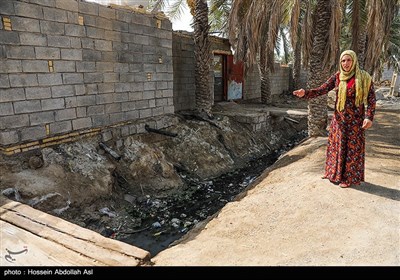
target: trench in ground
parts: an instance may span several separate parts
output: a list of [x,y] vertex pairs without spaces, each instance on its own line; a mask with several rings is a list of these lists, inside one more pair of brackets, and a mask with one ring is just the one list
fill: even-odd
[[[291,149],[306,137],[306,132],[302,131],[286,141],[279,149],[260,157],[249,160],[245,167],[230,172],[213,179],[203,181],[193,178],[181,172],[180,175],[185,181],[185,187],[180,191],[164,198],[160,198],[152,197],[148,195],[136,200],[127,211],[130,219],[140,221],[137,225],[125,231],[123,227],[119,229],[112,229],[105,230],[100,234],[111,237],[143,249],[150,252],[152,257],[164,250],[174,242],[178,240],[183,236],[198,223],[213,215],[223,208],[225,204],[235,199],[236,196],[244,191],[265,169],[273,164],[279,157],[283,153]],[[117,181],[120,185],[126,183],[123,179],[117,177]]]

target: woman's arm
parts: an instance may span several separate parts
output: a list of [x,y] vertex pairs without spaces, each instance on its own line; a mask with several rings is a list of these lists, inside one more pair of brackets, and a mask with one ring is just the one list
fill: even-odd
[[307,90],[301,89],[294,91],[293,92],[294,95],[301,98],[303,97],[307,99],[309,99],[320,96],[324,94],[326,94],[331,90],[335,88],[336,80],[337,73],[333,75],[326,81],[326,82],[319,87],[317,88]]
[[367,102],[366,118],[372,121],[373,121],[375,113],[376,101],[376,99],[374,87],[372,82],[370,88],[368,95]]
[[376,99],[374,87],[372,82],[368,93],[367,102],[367,107],[365,117],[362,128],[365,129],[371,128],[375,113],[376,101]]

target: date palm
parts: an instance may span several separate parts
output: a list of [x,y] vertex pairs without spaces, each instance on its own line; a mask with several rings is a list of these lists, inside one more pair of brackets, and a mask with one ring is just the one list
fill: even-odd
[[[341,13],[339,1],[333,0],[318,0],[315,7],[312,22],[313,29],[312,32],[312,41],[310,57],[308,87],[313,88],[317,87],[327,80],[336,63],[336,58],[339,51],[339,46],[338,41],[340,32],[339,25]],[[327,123],[327,95],[322,96],[309,100],[308,105],[308,132],[309,136],[325,136]],[[331,6],[331,10],[326,8]]]
[[399,57],[399,53],[394,50],[400,47],[397,42],[396,38],[399,30],[395,30],[396,24],[399,20],[399,10],[400,0],[347,0],[344,6],[343,14],[341,47],[344,49],[350,48],[357,53],[360,65],[363,68],[371,74],[379,72],[382,67],[382,63],[392,59],[392,55]]
[[277,41],[280,26],[285,10],[291,1],[287,0],[280,1],[278,0],[267,0],[263,1],[253,0],[233,0],[231,11],[229,17],[229,39],[234,50],[236,59],[244,61],[247,68],[258,63],[261,81],[261,102],[267,104],[271,104],[271,95],[270,74],[274,69],[274,51]]
[[[210,27],[208,20],[208,4],[206,0],[186,0],[186,3],[189,7],[193,17],[194,37],[195,72],[195,90],[196,110],[200,113],[205,113],[207,117],[211,117],[211,110],[213,103],[213,95],[210,87],[211,75],[210,77],[211,61],[210,43],[208,35]],[[169,15],[173,17],[179,18],[184,2],[183,0],[177,0],[171,3]],[[154,7],[163,9],[170,2],[167,0],[155,0],[150,3]]]
[[195,87],[196,107],[198,111],[206,113],[211,118],[211,110],[213,103],[213,95],[210,88],[210,82],[211,78],[210,74],[211,64],[211,54],[210,49],[211,47],[208,33],[209,33],[210,26],[208,20],[208,5],[206,0],[187,0],[189,6],[193,17],[195,57]]
[[[295,57],[298,61],[300,54],[299,45],[301,44],[302,61],[304,66],[308,69],[308,77],[307,88],[314,88],[319,86],[326,81],[331,73],[337,66],[337,58],[339,54],[340,23],[341,17],[341,0],[294,0],[292,14],[291,30],[292,36],[292,44],[297,47]],[[309,136],[325,136],[327,123],[327,95],[308,100],[308,132]],[[294,62],[297,66],[299,61]]]

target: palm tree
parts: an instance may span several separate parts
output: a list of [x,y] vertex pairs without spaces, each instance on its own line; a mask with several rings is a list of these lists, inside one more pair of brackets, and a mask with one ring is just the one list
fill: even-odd
[[261,102],[265,104],[271,104],[270,72],[274,71],[274,51],[278,36],[280,25],[285,9],[288,8],[290,1],[268,0],[263,1],[253,0],[233,0],[231,12],[229,16],[229,40],[235,51],[235,58],[244,62],[247,68],[258,63],[261,81]]
[[368,11],[367,34],[367,42],[365,52],[365,70],[372,74],[381,68],[380,58],[382,53],[386,53],[390,36],[390,30],[395,17],[398,16],[399,5],[400,1],[396,0],[370,0],[368,3]]
[[295,0],[292,8],[291,15],[291,19],[290,24],[291,22],[290,31],[291,35],[290,37],[293,50],[293,68],[292,72],[293,78],[293,86],[295,90],[302,87],[300,84],[301,66],[302,61],[301,57],[302,49],[302,42],[303,40],[302,31],[305,19],[306,11],[306,0]]
[[189,6],[194,19],[193,25],[194,27],[194,36],[195,58],[195,85],[196,107],[199,112],[205,112],[211,118],[211,110],[213,103],[213,95],[210,88],[210,78],[211,56],[210,47],[211,47],[208,35],[210,27],[208,20],[208,5],[206,0],[187,0]]
[[[384,62],[391,57],[388,53],[393,53],[393,42],[396,42],[396,32],[394,32],[393,27],[398,20],[399,14],[399,5],[400,1],[396,0],[347,0],[343,9],[342,37],[341,46],[344,49],[350,48],[356,52],[361,67],[368,71],[372,75],[381,69]],[[391,52],[388,50],[391,46]]]
[[210,26],[210,31],[213,33],[219,33],[222,37],[226,37],[227,36],[228,28],[228,23],[227,18],[228,20],[231,9],[232,4],[232,0],[210,0],[210,6],[209,4],[210,10],[209,16]]
[[[329,76],[336,65],[338,54],[339,56],[339,43],[341,11],[340,0],[309,0],[301,2],[297,0],[294,3],[292,14],[292,23],[291,27],[292,33],[292,43],[297,46],[295,58],[299,59],[300,53],[298,44],[301,44],[303,63],[308,70],[308,79],[307,88],[314,88],[319,86],[326,81]],[[325,136],[327,123],[327,96],[325,95],[308,101],[308,132],[309,136]],[[301,42],[298,42],[300,38],[297,33],[302,33]],[[299,27],[301,22],[301,30]]]
[[[208,5],[206,0],[186,0],[187,5],[188,5],[193,16],[194,38],[195,70],[195,84],[196,110],[200,113],[205,113],[207,117],[211,117],[211,110],[213,103],[213,95],[210,86],[210,81],[211,77],[210,74],[211,60],[210,43],[208,35],[210,27],[208,20]],[[171,6],[170,12],[168,14],[173,17],[179,17],[183,6],[183,0],[176,0]],[[151,3],[152,7],[164,8],[168,1],[169,0],[156,0]]]

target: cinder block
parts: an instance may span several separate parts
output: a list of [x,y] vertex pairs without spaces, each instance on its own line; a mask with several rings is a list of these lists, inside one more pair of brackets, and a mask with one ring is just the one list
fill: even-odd
[[1,132],[0,133],[0,144],[2,145],[6,145],[15,144],[19,142],[18,133],[15,131],[3,131]]
[[51,47],[59,47],[66,48],[70,47],[70,38],[65,36],[51,35],[49,35],[47,36],[48,40],[48,46]]
[[13,46],[9,48],[8,48],[6,52],[7,58],[12,59],[36,59],[34,48],[35,47],[27,46]]
[[36,140],[41,139],[46,137],[46,130],[44,126],[33,126],[35,127],[30,127],[22,128],[20,131],[21,137],[21,141],[34,140]]
[[43,86],[47,86],[62,85],[62,77],[60,73],[55,73],[53,74],[38,74],[38,79],[39,85]]
[[30,18],[43,19],[43,9],[41,6],[27,3],[19,2],[21,1],[16,1],[15,3],[14,1],[15,14],[19,16],[26,17]]
[[12,1],[0,1],[0,10],[2,15],[15,15],[14,2]]
[[39,4],[43,6],[51,7],[55,7],[55,0],[29,0],[29,2],[35,4]]
[[105,126],[109,124],[109,115],[95,115],[97,116],[92,116],[92,121],[93,127],[96,127]]
[[124,113],[120,112],[122,113],[114,113],[110,114],[110,124],[114,124],[125,121],[125,117]]
[[39,112],[37,113],[33,113],[29,115],[30,121],[30,125],[37,125],[50,123],[54,122],[55,118],[54,116],[54,112]]
[[[10,84],[9,77],[7,74],[0,74],[0,89],[6,88],[10,88]],[[0,97],[1,99],[1,94]]]
[[53,60],[54,59],[60,59],[61,55],[60,54],[60,48],[48,47],[35,47],[36,58],[39,59]]
[[53,98],[64,97],[70,96],[74,96],[75,95],[75,91],[74,86],[70,85],[63,85],[59,86],[53,86],[51,87],[52,95]]
[[68,11],[77,12],[79,11],[78,6],[78,2],[75,0],[67,0],[69,1],[63,0],[55,0],[55,6],[58,8],[63,9]]
[[85,28],[86,27],[75,24],[66,24],[65,27],[65,35],[70,36],[81,37],[85,37],[86,35]]
[[26,87],[37,86],[38,84],[38,79],[36,74],[11,74],[9,75],[10,83],[11,87]]
[[20,31],[35,32],[40,32],[40,29],[39,20],[28,18],[17,17],[13,17],[12,20],[12,29],[16,31]]
[[51,91],[50,87],[27,87],[25,90],[26,99],[28,100],[35,99],[44,99],[51,98]]
[[43,7],[42,10],[43,8],[44,19],[46,20],[60,22],[68,22],[67,12],[64,10],[62,10],[54,8]]
[[76,119],[77,117],[76,110],[75,108],[71,108],[69,109],[59,110],[55,111],[55,120],[58,121],[69,120]]
[[30,100],[26,101],[22,101],[14,102],[14,108],[15,114],[18,114],[36,112],[41,111],[41,104],[39,100]]
[[52,123],[50,125],[50,134],[55,135],[53,134],[66,133],[72,131],[72,124],[70,120],[66,121],[64,121]]
[[63,23],[54,22],[50,21],[41,21],[40,24],[41,33],[45,34],[58,35],[64,35],[64,28],[65,24]]
[[83,84],[83,74],[81,73],[64,73],[63,75],[62,73],[63,79],[63,83],[66,84]]
[[36,46],[47,46],[47,39],[45,35],[34,33],[22,32],[18,35],[20,36],[20,41],[21,45]]
[[113,9],[108,8],[101,5],[99,5],[99,16],[102,17],[109,19],[115,19],[115,10]]
[[54,99],[49,99],[41,100],[42,110],[46,111],[47,110],[51,110],[64,109],[65,107],[65,102],[64,98],[55,98],[57,99],[52,98]]
[[13,104],[10,102],[6,102],[8,103],[0,103],[0,116],[2,116],[13,115],[14,113],[13,108]]
[[55,72],[65,73],[66,72],[76,72],[75,61],[57,61],[59,60],[53,62]]
[[[0,102],[5,102],[18,101],[25,100],[24,88],[11,88],[9,89],[1,89],[0,100]],[[1,84],[1,74],[0,76],[0,86]]]
[[23,72],[33,73],[48,72],[49,72],[48,62],[47,61],[31,60],[23,60],[22,62],[22,66]]
[[85,2],[79,2],[78,4],[78,8],[79,12],[84,14],[99,15],[99,5],[97,4]]
[[2,61],[0,64],[0,73],[17,73],[22,72],[22,65],[21,60],[16,60],[8,59],[10,60]]
[[29,118],[28,114],[24,114],[20,115],[16,115],[0,117],[0,130],[6,129],[10,129],[15,128],[29,126]]
[[86,128],[88,128],[92,127],[92,122],[91,118],[87,117],[88,118],[81,118],[73,120],[72,121],[72,126],[74,130],[78,130]]

